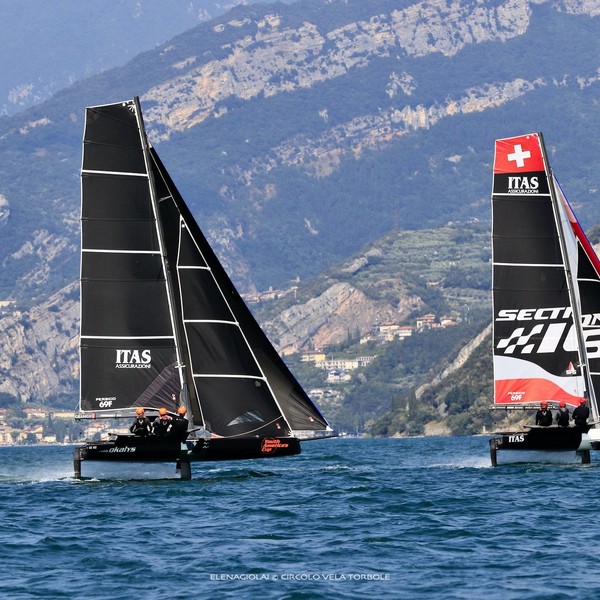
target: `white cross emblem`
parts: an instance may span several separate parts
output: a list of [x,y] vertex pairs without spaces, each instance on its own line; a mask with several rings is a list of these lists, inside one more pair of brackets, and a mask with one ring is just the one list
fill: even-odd
[[531,152],[527,150],[528,151],[523,151],[522,146],[518,144],[514,146],[514,153],[507,155],[507,160],[511,161],[515,161],[518,168],[524,167],[525,163],[524,159],[531,158]]

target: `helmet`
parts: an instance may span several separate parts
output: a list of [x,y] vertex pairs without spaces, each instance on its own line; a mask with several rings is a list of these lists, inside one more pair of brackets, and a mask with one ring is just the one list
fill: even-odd
[[562,401],[559,403],[559,407],[565,407],[566,405],[566,401],[562,400],[564,401]]
[[162,416],[167,414],[167,410],[163,407],[159,409],[159,414]]
[[581,398],[580,403],[581,404],[585,404],[587,400],[585,399],[587,398]]
[[548,406],[548,402],[546,401],[542,401],[541,403],[541,407],[546,407]]
[[180,406],[177,411],[179,415],[185,415],[187,411],[187,410],[184,406]]
[[136,407],[136,414],[140,415],[144,414],[144,409],[142,407],[138,407],[137,409]]

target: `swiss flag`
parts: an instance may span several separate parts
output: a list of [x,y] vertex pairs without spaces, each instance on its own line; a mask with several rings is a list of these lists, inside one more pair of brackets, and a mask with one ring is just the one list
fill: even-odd
[[494,173],[512,173],[544,171],[544,163],[539,136],[536,132],[527,135],[511,138],[496,140],[495,150]]

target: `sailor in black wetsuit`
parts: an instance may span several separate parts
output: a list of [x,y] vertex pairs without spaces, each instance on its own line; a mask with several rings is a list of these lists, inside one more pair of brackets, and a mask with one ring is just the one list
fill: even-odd
[[186,439],[188,432],[188,420],[185,416],[187,411],[185,407],[182,406],[178,408],[177,415],[172,418],[171,424],[171,428],[168,433],[174,437],[176,437],[182,441]]
[[590,411],[586,403],[586,399],[582,398],[580,401],[580,405],[574,409],[572,416],[576,427],[585,428],[587,427],[587,420],[590,414]]
[[566,408],[566,403],[564,400],[560,402],[558,411],[556,414],[556,419],[558,427],[568,427],[569,425],[570,414],[568,408]]
[[153,426],[153,431],[154,435],[158,436],[162,436],[166,435],[172,422],[172,418],[167,414],[167,410],[164,408],[159,408],[159,417],[154,421]]
[[130,427],[130,432],[137,436],[148,436],[151,432],[151,424],[149,419],[145,416],[143,408],[139,407],[136,410],[136,417],[134,421]]
[[536,414],[535,424],[546,427],[552,425],[552,419],[553,421],[552,412],[548,408],[548,402],[542,401],[539,409]]

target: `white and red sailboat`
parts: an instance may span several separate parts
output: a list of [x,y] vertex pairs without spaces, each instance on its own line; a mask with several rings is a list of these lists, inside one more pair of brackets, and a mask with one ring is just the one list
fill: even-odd
[[496,141],[494,162],[492,200],[494,409],[537,409],[542,401],[557,409],[562,400],[571,411],[584,402],[591,409],[587,427],[530,426],[520,431],[503,432],[489,441],[493,466],[501,462],[526,462],[532,460],[589,462],[592,445],[600,432],[595,426],[598,421],[598,398],[600,394],[600,261],[575,216],[550,168],[541,132]]

